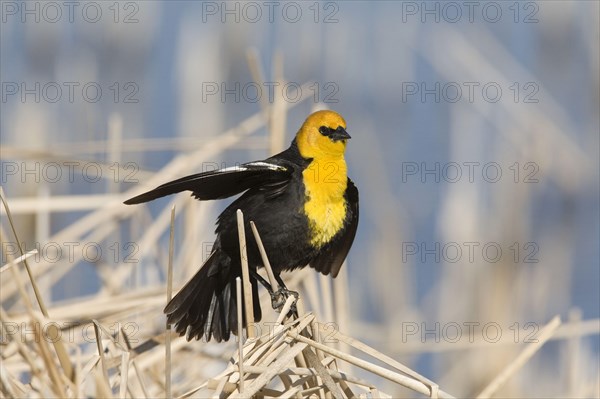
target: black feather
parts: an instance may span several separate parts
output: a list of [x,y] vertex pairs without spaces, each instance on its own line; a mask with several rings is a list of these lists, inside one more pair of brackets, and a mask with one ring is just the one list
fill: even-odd
[[274,187],[283,187],[289,179],[292,170],[283,166],[264,161],[244,164],[238,167],[204,172],[184,177],[161,185],[152,190],[134,197],[123,202],[128,205],[143,203],[169,195],[189,190],[196,199],[203,200],[210,200],[226,198],[243,192],[251,188],[266,185],[270,185]]

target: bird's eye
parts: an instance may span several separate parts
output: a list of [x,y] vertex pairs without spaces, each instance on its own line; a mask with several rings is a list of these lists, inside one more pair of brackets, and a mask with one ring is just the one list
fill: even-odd
[[319,128],[319,132],[324,136],[328,136],[331,135],[331,134],[334,130],[326,126],[322,126]]

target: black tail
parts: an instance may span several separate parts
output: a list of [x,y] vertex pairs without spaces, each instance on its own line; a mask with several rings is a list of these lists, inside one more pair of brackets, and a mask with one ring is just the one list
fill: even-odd
[[[217,342],[226,341],[230,338],[230,333],[237,335],[237,316],[236,287],[235,280],[241,273],[238,266],[233,263],[230,258],[217,248],[210,256],[201,268],[165,307],[164,311],[167,315],[167,322],[176,326],[176,332],[183,336],[187,333],[188,342],[194,337],[198,340],[204,335],[208,342],[213,336]],[[259,321],[261,317],[261,310],[258,296],[257,281],[251,277],[255,321]],[[243,313],[244,325],[246,319],[244,311]]]

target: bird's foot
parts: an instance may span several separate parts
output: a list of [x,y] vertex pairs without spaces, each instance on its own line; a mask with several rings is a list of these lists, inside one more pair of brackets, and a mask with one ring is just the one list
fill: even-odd
[[[271,293],[272,305],[273,309],[279,311],[280,313],[282,309],[287,300],[290,296],[294,296],[297,302],[299,296],[298,292],[290,290],[284,287],[283,287]],[[293,303],[290,309],[290,314],[297,314],[297,310],[295,302]]]

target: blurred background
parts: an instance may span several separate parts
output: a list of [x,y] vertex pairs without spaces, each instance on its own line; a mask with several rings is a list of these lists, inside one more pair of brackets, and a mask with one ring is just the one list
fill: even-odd
[[[215,216],[231,201],[197,203],[184,194],[135,208],[121,205],[122,200],[176,177],[266,157],[286,147],[306,116],[315,109],[331,108],[345,116],[351,136],[347,154],[349,174],[360,189],[361,219],[357,236],[330,305],[323,305],[328,280],[306,273],[319,289],[307,295],[306,306],[319,314],[322,321],[335,320],[341,330],[404,363],[457,396],[474,396],[520,353],[542,327],[558,314],[564,325],[499,391],[501,397],[600,397],[599,94],[599,3],[562,1],[472,2],[208,2],[192,1],[72,2],[2,1],[0,64],[2,98],[0,115],[2,186],[24,252],[39,250],[29,261],[47,306],[57,309],[53,316],[63,321],[83,319],[76,303],[98,304],[104,298],[118,298],[123,308],[94,315],[108,323],[134,323],[140,342],[164,329],[164,291],[170,206],[177,204],[174,289],[178,289],[201,264],[212,243]],[[2,309],[19,321],[26,308],[14,282],[15,274],[28,281],[23,267],[2,271]],[[21,256],[3,206],[2,213],[2,265]],[[395,397],[415,395],[408,390],[388,390]]]

